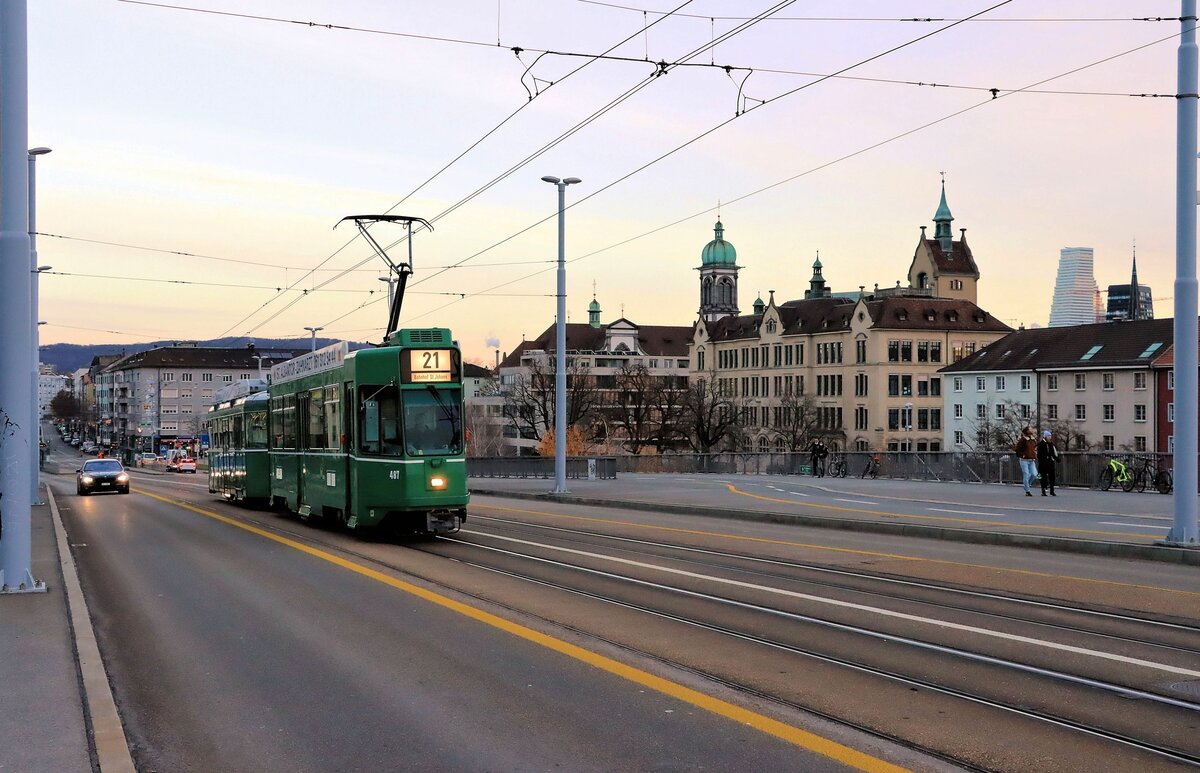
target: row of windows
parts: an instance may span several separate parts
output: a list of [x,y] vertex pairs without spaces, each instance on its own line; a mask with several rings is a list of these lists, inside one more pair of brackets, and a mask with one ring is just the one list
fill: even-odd
[[342,447],[342,417],[338,386],[332,385],[295,394],[271,398],[271,434],[274,439],[273,447],[281,449],[296,449],[301,448],[313,450],[338,449]]
[[843,344],[840,342],[830,342],[817,344],[817,364],[840,364],[843,360]]
[[[194,374],[189,372],[184,372],[179,374],[179,381],[185,383],[189,383],[194,381]],[[162,372],[161,380],[164,382],[172,382],[176,381],[176,374],[173,372]],[[214,374],[210,372],[206,373],[201,373],[201,382],[206,383],[210,383],[214,382]],[[233,374],[221,374],[220,381],[226,383],[232,383],[233,379]],[[248,380],[252,377],[250,373],[242,373],[238,375],[238,380]]]
[[942,410],[937,408],[927,409],[900,408],[900,409],[888,409],[888,429],[894,431],[910,431],[914,429],[913,421],[915,413],[916,422],[915,429],[921,431],[940,431],[942,423]]
[[[1075,391],[1087,391],[1088,373],[1073,373]],[[1101,388],[1105,391],[1111,391],[1115,389],[1115,373],[1101,373]],[[1147,374],[1143,372],[1134,372],[1134,390],[1143,390],[1147,389]],[[1046,385],[1047,391],[1059,391],[1059,376],[1055,374],[1046,374]],[[1032,375],[1019,375],[1018,380],[1019,391],[1030,391],[1032,387]],[[995,391],[1006,391],[1008,383],[1008,377],[1004,375],[997,375],[993,377]],[[987,391],[987,376],[975,376],[975,387],[977,392]],[[954,392],[963,392],[963,377],[954,377]]]
[[[906,397],[913,396],[914,378],[911,374],[888,374],[888,397]],[[915,381],[916,387],[916,397],[936,397],[941,395],[941,377],[920,377]]]
[[[804,365],[804,343],[752,346],[717,351],[717,366],[720,369],[781,367],[800,366]],[[841,343],[836,343],[836,362],[841,362]],[[703,369],[702,351],[698,364]],[[820,347],[832,346],[835,344],[819,344]],[[831,352],[825,350],[825,355],[833,356]]]
[[843,391],[843,376],[839,374],[835,375],[819,375],[816,377],[817,383],[817,390],[816,394],[819,396],[841,396]]
[[[913,362],[914,341],[888,340],[888,362]],[[942,362],[942,345],[940,341],[917,341],[916,346],[916,361],[938,363]]]
[[[772,377],[763,376],[749,377],[733,378],[725,378],[717,379],[718,392],[721,396],[730,397],[769,397],[773,395],[777,397],[795,394],[802,396],[805,392],[804,375],[783,375]],[[774,390],[769,389],[773,384]]]
[[[1031,406],[1024,404],[1015,407],[999,403],[994,405],[994,415],[996,420],[1003,420],[1007,418],[1010,410],[1015,410],[1021,419],[1029,420],[1032,415]],[[1133,404],[1133,421],[1138,422],[1146,422],[1148,413],[1146,404]],[[1116,422],[1116,404],[1103,404],[1102,409],[1102,420],[1106,422]],[[1087,406],[1083,404],[1074,404],[1073,417],[1076,421],[1087,421]],[[1053,421],[1061,419],[1058,404],[1047,404],[1045,407],[1047,420]],[[976,407],[976,419],[983,420],[988,419],[988,405],[979,403]],[[964,415],[962,404],[957,403],[953,405],[953,417],[961,420]],[[1168,406],[1170,415],[1174,406]]]

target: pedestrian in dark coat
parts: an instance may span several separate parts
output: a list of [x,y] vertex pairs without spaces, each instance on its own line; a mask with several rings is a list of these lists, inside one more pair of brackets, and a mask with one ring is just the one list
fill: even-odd
[[820,441],[815,440],[810,444],[809,451],[810,455],[811,473],[814,476],[819,476],[819,465],[821,457],[821,445]]
[[1037,456],[1038,470],[1041,480],[1042,496],[1046,496],[1048,487],[1050,496],[1056,496],[1055,490],[1056,478],[1056,465],[1061,459],[1061,455],[1054,444],[1051,431],[1047,430],[1042,433],[1042,437],[1037,446]]

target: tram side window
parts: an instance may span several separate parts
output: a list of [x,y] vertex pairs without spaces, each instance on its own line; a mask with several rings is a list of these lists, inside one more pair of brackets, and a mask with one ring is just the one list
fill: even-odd
[[273,397],[271,401],[270,432],[272,439],[272,447],[278,449],[283,448],[283,397]]
[[399,396],[397,388],[393,385],[381,386],[368,386],[360,387],[360,429],[359,434],[360,450],[365,453],[376,454],[398,455],[402,453]]
[[324,391],[320,388],[310,390],[308,402],[307,435],[308,448],[316,450],[324,449],[326,439],[324,409],[322,396]]
[[264,412],[253,412],[246,415],[246,449],[262,449],[267,447],[268,431],[268,414]]
[[325,447],[331,449],[342,449],[342,441],[340,436],[341,418],[340,413],[339,390],[338,386],[333,385],[324,387],[325,430],[326,434]]
[[282,424],[282,448],[287,449],[297,449],[296,395],[286,395],[283,397]]
[[243,420],[242,416],[234,416],[232,419],[232,426],[231,431],[226,435],[227,446],[230,447],[240,449],[244,448],[243,424]]

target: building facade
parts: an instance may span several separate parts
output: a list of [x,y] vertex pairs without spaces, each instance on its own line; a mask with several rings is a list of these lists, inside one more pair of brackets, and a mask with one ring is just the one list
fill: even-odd
[[101,443],[132,452],[167,453],[175,449],[185,449],[194,453],[200,449],[204,418],[218,389],[231,383],[259,377],[273,365],[300,355],[307,351],[267,351],[249,347],[239,349],[179,345],[154,349],[122,357],[104,366],[96,378],[97,414]]
[[[590,439],[608,452],[662,448],[653,437],[656,422],[662,422],[661,406],[647,406],[644,418],[645,427],[634,425],[630,413],[638,407],[631,403],[652,394],[678,407],[688,382],[688,342],[693,328],[682,326],[644,326],[622,318],[606,325],[600,322],[601,308],[594,298],[589,308],[589,322],[566,324],[568,384],[568,406],[575,418],[572,424],[585,424]],[[553,422],[556,330],[552,323],[538,338],[524,341],[501,361],[499,371],[501,400],[505,414],[507,443],[517,453],[532,453]]]
[[1099,290],[1094,275],[1094,255],[1092,247],[1070,247],[1061,249],[1048,326],[1053,327],[1094,323],[1098,321],[1096,304]]
[[854,450],[940,450],[944,444],[943,387],[939,369],[1005,336],[1011,329],[976,305],[979,270],[962,230],[960,240],[952,239],[950,212],[943,187],[932,240],[923,228],[909,268],[909,286],[848,293],[831,293],[818,258],[804,298],[777,304],[773,290],[765,304],[752,315],[727,315],[711,321],[704,313],[704,295],[701,287],[701,311],[690,346],[691,379],[711,379],[741,417],[736,445],[743,450],[768,451],[796,450],[798,418],[811,415],[813,425],[802,436],[815,435],[838,447]]
[[50,405],[56,395],[61,391],[70,391],[70,379],[66,376],[57,374],[51,366],[41,365],[39,369],[38,382],[38,394],[39,416],[44,417],[51,413]]
[[1159,447],[1156,420],[1159,408],[1155,375],[1156,361],[1172,344],[1172,319],[1115,324],[1107,323],[1017,331],[972,355],[941,370],[948,387],[945,396],[947,450],[1007,450],[1008,439],[1022,426],[1032,425],[1041,430],[1050,429],[1069,450],[1152,451]]

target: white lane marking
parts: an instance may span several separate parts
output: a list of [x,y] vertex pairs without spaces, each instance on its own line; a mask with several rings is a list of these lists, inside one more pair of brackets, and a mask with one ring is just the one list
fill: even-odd
[[1156,520],[1173,522],[1173,517],[1161,516],[1127,514],[1123,514],[1117,517],[1141,519],[1144,520]]
[[834,498],[834,501],[845,502],[850,503],[872,505],[878,505],[878,502],[873,502],[861,500],[848,499],[838,498]]
[[1002,517],[1006,515],[1005,513],[998,513],[974,511],[967,511],[951,509],[931,508],[925,508],[931,511],[958,514],[977,515],[993,517]]
[[789,491],[785,493],[787,493],[798,496],[807,497],[811,495],[804,493],[792,491]]
[[1098,522],[1103,525],[1110,525],[1121,526],[1130,528],[1151,529],[1161,531],[1165,528],[1161,526],[1151,525],[1136,524],[1124,522]]
[[882,616],[978,634],[1026,644],[1114,661],[1200,679],[1200,671],[1193,670],[1111,653],[942,620],[851,602],[821,597],[794,591],[708,575],[585,551],[492,534],[473,532],[477,536],[546,549],[696,579],[795,598],[822,604],[872,613]]

